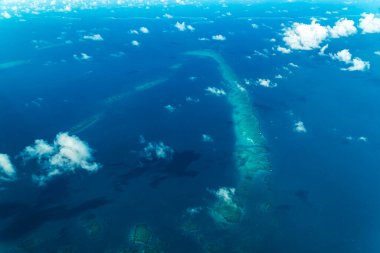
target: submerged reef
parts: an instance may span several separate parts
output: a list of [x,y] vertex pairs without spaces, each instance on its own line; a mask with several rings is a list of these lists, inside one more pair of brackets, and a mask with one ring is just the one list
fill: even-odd
[[235,223],[240,220],[242,213],[242,204],[246,201],[249,196],[252,185],[252,179],[261,174],[270,170],[267,150],[264,145],[265,139],[261,131],[259,119],[257,117],[249,95],[239,83],[239,79],[232,69],[221,55],[215,51],[211,50],[186,51],[186,55],[212,59],[217,63],[218,69],[224,80],[223,84],[229,104],[232,109],[232,119],[234,130],[235,139],[236,139],[234,156],[236,168],[239,174],[239,181],[234,192],[231,196],[230,201],[223,201],[219,197],[211,211],[217,214],[225,219],[225,221]]

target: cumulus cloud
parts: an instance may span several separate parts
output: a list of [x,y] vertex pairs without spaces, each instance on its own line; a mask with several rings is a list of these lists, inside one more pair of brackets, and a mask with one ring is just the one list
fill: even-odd
[[146,27],[140,27],[139,31],[142,33],[146,34],[149,33],[149,29]]
[[173,112],[177,109],[173,106],[171,105],[168,105],[164,106],[165,109],[170,112]]
[[349,20],[345,18],[341,18],[343,19],[339,19],[332,28],[329,28],[330,36],[333,38],[346,37],[354,34],[357,33],[357,29],[353,20]]
[[188,30],[190,31],[194,31],[195,29],[194,27],[190,25],[186,25],[186,23],[184,22],[176,22],[176,24],[174,26],[180,31],[184,31]]
[[218,200],[222,201],[226,203],[233,203],[233,200],[236,190],[235,188],[222,187],[220,188],[214,192],[215,196],[219,199]]
[[350,36],[357,33],[357,29],[353,20],[343,18],[334,23],[333,27],[328,26],[324,26],[318,23],[316,19],[312,19],[311,23],[309,24],[300,23],[296,22],[292,24],[292,26],[284,29],[283,38],[284,41],[289,48],[295,50],[311,50],[315,49],[320,48],[321,43],[330,38],[334,38],[345,37]]
[[172,19],[173,17],[173,16],[167,13],[166,13],[162,16],[168,19]]
[[84,61],[92,59],[92,57],[85,53],[81,53],[80,55],[74,54],[73,57],[75,60],[80,61]]
[[303,122],[301,121],[299,121],[295,123],[294,126],[294,131],[300,133],[306,133],[307,131],[305,126]]
[[11,161],[8,155],[4,154],[0,154],[0,179],[3,180],[9,181],[11,180],[15,180],[16,176],[16,170]]
[[134,40],[132,42],[131,40],[131,45],[135,46],[139,46],[140,44],[138,41]]
[[221,89],[214,87],[207,87],[205,90],[210,93],[216,96],[221,96],[226,95],[226,92],[222,89]]
[[272,88],[277,86],[277,84],[272,82],[270,79],[263,79],[261,78],[257,80],[256,83],[257,84],[264,87],[268,88]]
[[92,35],[85,35],[84,34],[83,39],[88,40],[98,41],[102,41],[104,40],[102,36],[99,34],[96,34]]
[[205,142],[213,142],[214,141],[212,137],[206,134],[202,134],[202,141]]
[[65,133],[59,133],[52,144],[50,144],[44,140],[36,140],[34,144],[25,148],[21,155],[25,161],[35,159],[40,166],[41,164],[42,172],[38,175],[34,175],[33,178],[38,184],[42,185],[55,176],[71,172],[74,172],[78,169],[82,169],[86,171],[96,171],[101,167],[100,164],[93,162],[92,149],[84,142],[76,136]]
[[342,70],[351,71],[365,71],[369,69],[370,69],[370,63],[368,61],[364,61],[361,59],[357,57],[352,60],[352,66],[351,66],[347,68],[343,68]]
[[362,30],[363,33],[380,33],[380,18],[376,17],[375,14],[371,13],[368,14],[363,12],[362,17],[359,21],[359,26]]
[[331,55],[332,59],[338,60],[344,62],[348,64],[352,61],[352,55],[349,51],[348,49],[345,49],[340,51],[335,54]]
[[334,54],[330,54],[330,57],[335,60],[338,60],[347,64],[348,64],[352,65],[346,68],[342,68],[342,70],[347,71],[364,71],[369,69],[370,68],[370,64],[368,61],[364,61],[358,57],[352,58],[352,54],[350,53],[348,49],[344,49]]
[[141,156],[145,159],[150,161],[159,160],[169,160],[172,158],[174,151],[172,148],[166,145],[161,141],[159,142],[149,142],[144,148],[141,154]]
[[212,36],[213,41],[214,40],[221,41],[225,41],[226,39],[226,37],[222,35],[218,34],[220,35],[216,35]]
[[277,47],[277,51],[278,51],[284,54],[288,54],[292,52],[290,49],[279,46]]
[[5,11],[1,13],[1,16],[6,19],[10,19],[12,16],[6,11]]
[[292,49],[297,50],[310,50],[314,49],[319,48],[321,43],[327,38],[329,33],[327,28],[319,24],[316,19],[313,19],[311,24],[306,24],[295,22],[291,27],[284,29],[284,37],[283,39],[287,46],[288,46]]

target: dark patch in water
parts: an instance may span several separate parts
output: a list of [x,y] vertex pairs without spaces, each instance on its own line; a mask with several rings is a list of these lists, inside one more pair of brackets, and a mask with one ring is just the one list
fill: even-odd
[[6,218],[19,214],[23,209],[27,207],[25,204],[14,202],[2,202],[4,203],[0,203],[0,218],[2,219]]
[[48,204],[56,203],[62,201],[68,197],[69,197],[69,181],[67,178],[63,177],[59,177],[59,178],[54,179],[45,186],[41,188],[40,194],[39,194],[36,205],[43,207],[50,205]]
[[198,171],[188,170],[188,168],[193,162],[198,160],[201,156],[200,154],[193,151],[184,151],[182,152],[175,152],[173,156],[172,160],[168,161],[156,160],[152,161],[144,159],[144,158],[140,160],[140,165],[120,177],[119,183],[115,185],[116,189],[120,191],[120,185],[124,185],[128,183],[131,179],[142,176],[148,174],[153,174],[150,184],[153,187],[158,187],[161,182],[167,179],[175,177],[194,177],[198,175]]
[[3,241],[14,240],[19,238],[27,234],[32,232],[46,223],[52,221],[57,220],[68,219],[77,216],[86,211],[96,209],[102,206],[109,204],[111,202],[105,197],[99,197],[83,202],[83,203],[71,208],[66,205],[57,205],[52,207],[46,208],[40,208],[37,206],[28,207],[23,209],[23,212],[18,214],[12,221],[0,231],[0,240]]
[[308,201],[309,196],[309,192],[303,189],[298,189],[300,190],[297,190],[294,194],[296,197],[302,201],[306,202],[307,201]]

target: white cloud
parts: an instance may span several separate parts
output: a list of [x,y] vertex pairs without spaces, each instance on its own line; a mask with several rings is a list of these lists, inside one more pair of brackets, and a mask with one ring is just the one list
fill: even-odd
[[97,41],[102,41],[104,40],[102,36],[99,34],[95,34],[93,35],[85,35],[84,34],[83,39]]
[[15,180],[16,174],[16,170],[12,163],[11,162],[9,156],[5,154],[0,154],[0,179],[9,181],[10,180]]
[[325,51],[328,49],[329,45],[327,44],[321,48],[319,54],[320,55],[322,56],[325,55]]
[[219,200],[229,204],[233,203],[233,200],[236,190],[235,188],[222,187],[213,193],[215,194],[215,195]]
[[341,70],[352,71],[365,71],[369,69],[370,69],[370,63],[368,61],[364,61],[361,59],[357,57],[355,58],[354,58],[352,62],[352,66],[351,66],[347,68]]
[[164,17],[168,19],[174,18],[173,17],[173,16],[167,13],[166,13],[162,16]]
[[370,68],[370,64],[368,61],[364,61],[358,57],[352,58],[352,54],[350,53],[348,49],[344,49],[332,55],[330,53],[330,57],[335,60],[338,60],[347,64],[351,64],[352,65],[347,68],[342,68],[342,70],[347,71],[364,71],[369,69]]
[[258,25],[253,23],[252,25],[251,23],[251,27],[254,29],[258,29],[260,27]]
[[149,142],[145,148],[143,150],[141,154],[143,158],[144,158],[150,161],[155,160],[169,160],[171,159],[174,152],[174,150],[170,147],[166,145],[162,142],[157,142]]
[[357,33],[357,29],[353,20],[342,18],[337,21],[333,27],[328,26],[324,26],[318,23],[316,19],[312,19],[311,23],[309,24],[300,23],[296,22],[292,24],[292,26],[284,29],[283,39],[287,46],[294,50],[311,50],[319,48],[321,43],[330,38],[334,38],[345,37],[350,36]]
[[292,52],[290,49],[279,46],[277,47],[277,51],[278,51],[284,54],[288,54]]
[[289,66],[294,68],[298,68],[300,67],[296,64],[292,62],[291,63],[290,61]]
[[146,27],[140,27],[139,31],[142,33],[146,34],[149,33],[149,29]]
[[202,134],[202,141],[205,142],[213,142],[214,141],[212,137],[206,134]]
[[80,55],[74,54],[73,57],[75,60],[82,61],[89,60],[93,58],[85,53],[81,53]]
[[128,32],[131,34],[136,34],[136,35],[140,33],[136,30],[133,29]]
[[380,56],[380,51],[375,51],[374,54]]
[[299,121],[295,123],[294,126],[294,131],[297,132],[302,133],[306,133],[307,131],[305,127],[303,122],[301,121]]
[[195,31],[195,28],[191,25],[187,25],[186,28],[190,31]]
[[261,86],[268,88],[272,88],[277,86],[277,84],[272,82],[270,79],[263,79],[261,78],[257,80],[256,83]]
[[226,95],[226,92],[222,89],[221,89],[214,87],[207,87],[205,90],[210,93],[214,95],[219,96]]
[[338,60],[344,62],[348,64],[351,63],[352,59],[352,55],[349,51],[348,49],[343,49],[345,50],[342,50],[333,55],[331,55],[331,58],[335,60]]
[[88,145],[76,136],[70,135],[67,133],[58,133],[52,145],[43,140],[36,140],[33,146],[27,146],[21,154],[25,161],[32,159],[36,159],[38,163],[42,166],[42,173],[33,176],[34,181],[41,185],[45,184],[49,180],[53,177],[59,175],[71,172],[73,172],[78,169],[82,169],[88,171],[96,171],[101,167],[100,164],[93,162],[92,151]]
[[225,41],[226,39],[226,37],[222,35],[218,34],[220,35],[216,35],[212,36],[213,41],[214,40],[221,41]]
[[164,106],[165,109],[170,112],[173,112],[177,109],[173,106],[171,105],[168,105]]
[[357,33],[357,28],[356,30],[355,24],[353,20],[349,20],[345,18],[341,18],[343,19],[339,19],[332,28],[329,28],[330,36],[333,38],[346,37],[354,34]]
[[174,26],[180,31],[185,31],[186,30],[186,26],[185,22],[181,22],[180,24],[180,22],[176,22],[176,24]]
[[11,17],[11,15],[6,11],[5,11],[1,13],[1,16],[6,19],[10,19]]
[[140,44],[138,41],[134,40],[130,42],[132,43],[131,44],[134,46],[139,46]]
[[359,26],[363,31],[363,33],[380,33],[380,18],[378,18],[372,13],[366,14],[368,13],[364,13],[363,12],[362,17],[359,21],[360,21]]
[[283,40],[291,49],[298,50],[310,50],[314,49],[319,48],[321,43],[327,38],[329,34],[327,28],[321,25],[313,18],[311,24],[306,24],[294,22],[292,27],[284,29],[284,36]]

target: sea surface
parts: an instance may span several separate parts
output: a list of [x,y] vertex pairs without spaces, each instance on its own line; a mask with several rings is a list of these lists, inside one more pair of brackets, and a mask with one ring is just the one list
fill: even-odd
[[[274,49],[282,41],[281,30],[293,22],[310,22],[310,17],[326,17],[325,24],[333,24],[340,16],[359,20],[361,12],[377,10],[372,6],[351,5],[347,11],[341,11],[345,4],[289,3],[233,4],[227,5],[207,3],[198,5],[135,7],[111,6],[67,12],[24,13],[19,16],[0,20],[0,64],[19,61],[15,66],[0,67],[0,153],[8,154],[17,170],[17,180],[0,181],[0,252],[110,252],[293,252],[373,253],[379,251],[380,203],[379,193],[380,167],[380,57],[372,52],[380,50],[380,34],[357,35],[328,42],[331,52],[347,48],[355,55],[371,62],[371,69],[365,72],[341,71],[341,63],[308,51],[281,54]],[[236,188],[240,180],[234,157],[236,139],[231,105],[225,95],[218,95],[207,91],[208,86],[223,89],[223,79],[217,64],[211,59],[186,55],[187,51],[210,49],[221,55],[237,75],[251,100],[251,105],[260,122],[260,128],[266,140],[265,148],[270,161],[269,173],[265,178],[265,188],[258,185],[248,199],[244,199],[242,221],[235,224],[219,223],[211,215],[217,189],[225,187]],[[22,152],[39,138],[52,143],[60,131],[76,136],[90,147],[93,160],[101,166],[98,171],[90,172],[78,169],[53,177],[41,186],[31,177],[42,171],[38,161],[24,161]],[[149,159],[143,151],[149,143],[161,143],[172,150],[168,159]],[[149,241],[134,246],[133,239],[137,225],[147,229]],[[260,86],[255,80],[269,78],[278,84],[272,88]],[[181,32],[173,25],[182,21],[196,29]],[[308,131],[298,133],[293,126],[301,120]],[[87,35],[101,34],[102,40],[83,39]],[[213,40],[212,35],[225,35],[226,41]],[[149,34],[138,31],[142,27],[149,28]],[[90,59],[78,59],[84,52]],[[131,45],[132,40],[139,41],[139,46]],[[328,16],[327,10],[339,12]],[[165,18],[166,12],[174,17]]]

